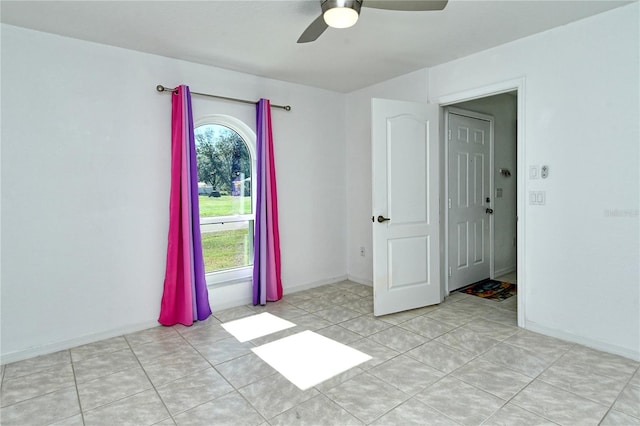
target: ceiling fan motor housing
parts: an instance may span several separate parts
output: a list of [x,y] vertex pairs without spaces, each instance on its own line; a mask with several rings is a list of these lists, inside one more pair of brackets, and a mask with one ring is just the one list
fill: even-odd
[[359,15],[362,4],[362,0],[323,0],[321,4],[322,11],[323,13],[331,9],[338,7],[344,7],[354,9]]

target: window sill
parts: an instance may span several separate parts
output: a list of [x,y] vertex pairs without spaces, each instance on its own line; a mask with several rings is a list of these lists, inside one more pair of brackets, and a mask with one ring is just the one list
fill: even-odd
[[239,278],[234,280],[226,281],[211,283],[207,282],[207,287],[210,289],[214,289],[221,288],[229,286],[233,286],[243,284],[252,284],[252,280],[251,276],[246,278]]
[[207,288],[218,288],[241,283],[252,282],[253,265],[248,267],[240,268],[207,274],[206,276]]

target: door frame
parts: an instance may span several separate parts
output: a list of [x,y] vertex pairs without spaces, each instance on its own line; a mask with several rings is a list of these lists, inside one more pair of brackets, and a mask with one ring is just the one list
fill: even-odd
[[[517,91],[517,97],[517,222],[517,263],[518,295],[517,314],[519,327],[526,328],[526,287],[527,283],[526,240],[526,183],[524,170],[526,169],[525,109],[525,100],[526,86],[525,77],[521,77],[475,88],[444,95],[429,101],[439,105],[441,108],[466,101],[488,97],[508,92]],[[441,211],[444,215],[446,205],[445,199],[441,197]],[[443,294],[448,295],[448,289],[443,278]],[[442,147],[445,139],[444,125],[441,135]],[[441,180],[445,178],[441,170]],[[447,230],[441,228],[441,233]],[[441,154],[441,161],[445,160]]]
[[[444,192],[443,199],[446,205],[448,203],[449,195],[449,140],[448,136],[449,124],[449,113],[487,121],[490,123],[489,154],[489,192],[491,201],[490,207],[494,205],[494,116],[492,116],[450,106],[446,106],[444,109],[444,170],[443,178],[444,184]],[[444,278],[445,291],[449,294],[449,270],[450,266],[449,251],[449,222],[450,208],[445,205],[444,216],[444,249],[445,257],[443,274]],[[489,214],[489,278],[493,279],[495,271],[494,266],[494,216]]]

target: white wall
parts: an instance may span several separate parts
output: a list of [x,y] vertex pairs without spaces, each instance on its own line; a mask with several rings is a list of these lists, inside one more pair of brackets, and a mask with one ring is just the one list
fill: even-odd
[[529,328],[640,359],[640,340],[639,199],[640,189],[639,160],[639,71],[638,2],[572,24],[432,68],[429,73],[429,99],[436,103],[442,97],[517,78],[525,77],[525,166],[546,164],[550,166],[550,177],[545,180],[526,180],[526,190],[546,190],[546,206],[526,206],[525,271],[519,271],[519,280],[526,278],[526,324]]
[[[155,92],[156,84],[172,85],[189,84],[192,90],[248,99],[271,98],[273,103],[292,105],[292,112],[273,110],[273,120],[280,208],[284,292],[346,277],[346,216],[344,95],[336,93],[146,54],[2,25],[2,263],[1,350],[3,363],[28,356],[154,325],[158,315],[164,275],[168,214],[170,147],[170,96]],[[255,128],[255,112],[252,106],[193,97],[194,116],[216,113],[233,115]],[[220,297],[240,297],[226,287]],[[330,211],[331,221],[323,218]]]
[[[494,211],[494,268],[496,272],[495,277],[516,270],[516,248],[514,244],[517,233],[517,211],[516,207],[517,191],[516,179],[517,167],[517,98],[509,94],[502,94],[456,104],[455,107],[493,116],[494,120],[494,167],[493,172],[495,187],[502,189],[502,198],[497,198],[494,192],[492,196],[492,203]],[[511,171],[511,176],[506,178],[497,171],[501,168],[505,168]]]
[[[347,94],[346,107],[346,137],[347,209],[348,236],[347,241],[347,258],[349,278],[354,281],[371,285],[373,280],[372,259],[372,194],[371,179],[372,175],[371,162],[371,98],[383,98],[421,102],[427,102],[427,70],[423,69],[388,81]],[[360,247],[365,247],[365,257],[360,256]]]

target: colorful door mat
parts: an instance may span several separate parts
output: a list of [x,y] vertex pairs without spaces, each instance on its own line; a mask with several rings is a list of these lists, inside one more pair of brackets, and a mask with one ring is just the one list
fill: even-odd
[[501,301],[506,299],[516,294],[517,292],[517,286],[514,284],[506,282],[502,282],[490,279],[487,279],[468,286],[459,290],[460,292],[480,297],[486,299]]

